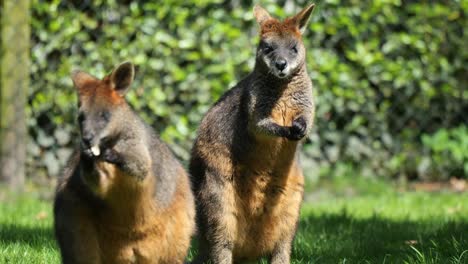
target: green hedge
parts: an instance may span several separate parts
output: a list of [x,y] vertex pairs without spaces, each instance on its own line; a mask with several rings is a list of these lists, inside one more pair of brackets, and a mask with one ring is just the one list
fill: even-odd
[[[431,147],[421,141],[424,136],[429,138],[440,130],[460,127],[460,139],[466,141],[468,134],[466,127],[468,120],[467,61],[467,1],[426,1],[422,2],[389,0],[373,1],[349,1],[329,0],[317,2],[305,39],[308,52],[308,66],[316,91],[318,108],[315,128],[304,148],[303,162],[309,177],[316,179],[320,176],[348,173],[350,168],[366,175],[393,177],[397,175],[444,178],[450,176],[467,176],[467,157],[454,164],[450,174],[444,173],[430,174],[419,168],[428,163],[437,171],[446,168],[447,164],[434,157]],[[156,129],[181,159],[186,162],[199,120],[217,98],[252,69],[257,38],[257,28],[251,11],[254,3],[250,1],[125,1],[44,1],[32,0],[32,48],[31,87],[29,95],[29,132],[30,136],[28,168],[30,175],[55,176],[78,140],[76,121],[76,100],[69,74],[76,66],[101,77],[120,61],[130,60],[137,65],[136,79],[128,100],[140,115]],[[298,11],[308,3],[298,1],[262,1],[263,5],[276,16],[284,17]],[[453,154],[445,153],[441,160]]]

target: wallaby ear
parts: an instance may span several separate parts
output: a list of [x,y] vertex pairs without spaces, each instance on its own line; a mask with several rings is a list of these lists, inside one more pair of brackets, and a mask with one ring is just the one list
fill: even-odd
[[121,96],[125,95],[133,81],[134,77],[134,67],[132,63],[127,61],[119,65],[115,68],[111,74],[110,79],[113,86],[113,89],[118,92]]
[[259,5],[257,5],[259,4],[255,5],[253,10],[255,18],[260,26],[265,22],[268,20],[272,19],[271,15],[265,9]]
[[295,22],[301,33],[304,33],[309,19],[312,12],[315,6],[316,5],[312,3],[306,7],[293,17],[293,19]]
[[79,91],[80,91],[84,88],[86,83],[97,80],[97,78],[87,73],[80,70],[73,70],[71,73],[71,78],[74,84],[75,88]]

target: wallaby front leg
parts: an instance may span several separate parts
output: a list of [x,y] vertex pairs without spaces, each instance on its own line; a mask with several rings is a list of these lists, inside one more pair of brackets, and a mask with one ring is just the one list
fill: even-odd
[[258,132],[271,136],[285,137],[289,137],[290,131],[289,127],[278,125],[271,117],[267,117],[260,120],[256,123],[256,128]]
[[296,141],[302,139],[306,134],[307,129],[307,125],[306,121],[304,117],[301,116],[293,121],[292,126],[283,126],[279,125],[271,118],[265,118],[257,122],[257,130],[262,133],[272,136],[276,136],[283,137]]
[[115,164],[123,169],[122,170],[135,177],[141,180],[149,173],[151,164],[151,160],[150,155],[147,148],[141,145],[136,143],[132,145],[131,141],[126,141],[125,144],[118,142],[113,148],[108,148],[104,150],[102,157],[105,161]]

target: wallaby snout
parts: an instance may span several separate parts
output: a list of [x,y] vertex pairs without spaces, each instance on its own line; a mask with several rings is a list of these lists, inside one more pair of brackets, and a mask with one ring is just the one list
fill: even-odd
[[276,60],[275,64],[276,68],[280,71],[283,71],[287,66],[287,61],[283,59],[279,59],[277,60]]

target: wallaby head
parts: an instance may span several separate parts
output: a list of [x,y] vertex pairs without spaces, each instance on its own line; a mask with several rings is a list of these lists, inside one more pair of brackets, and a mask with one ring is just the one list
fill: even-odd
[[121,131],[122,121],[125,117],[124,115],[128,112],[128,105],[125,100],[124,96],[129,89],[134,77],[134,67],[132,63],[128,62],[124,62],[118,66],[108,75],[101,80],[89,74],[82,71],[76,70],[72,72],[72,80],[77,91],[79,99],[78,103],[79,107],[78,121],[81,134],[81,145],[82,151],[95,156],[100,156],[100,145],[107,141],[115,140]]
[[260,26],[260,42],[257,51],[257,59],[256,63],[259,68],[278,78],[287,78],[291,76],[301,68],[305,62],[305,48],[302,41],[302,34],[305,30],[311,13],[314,8],[315,4],[311,4],[295,15],[284,20],[280,21],[273,17],[263,8],[258,5],[254,6],[254,15]]

